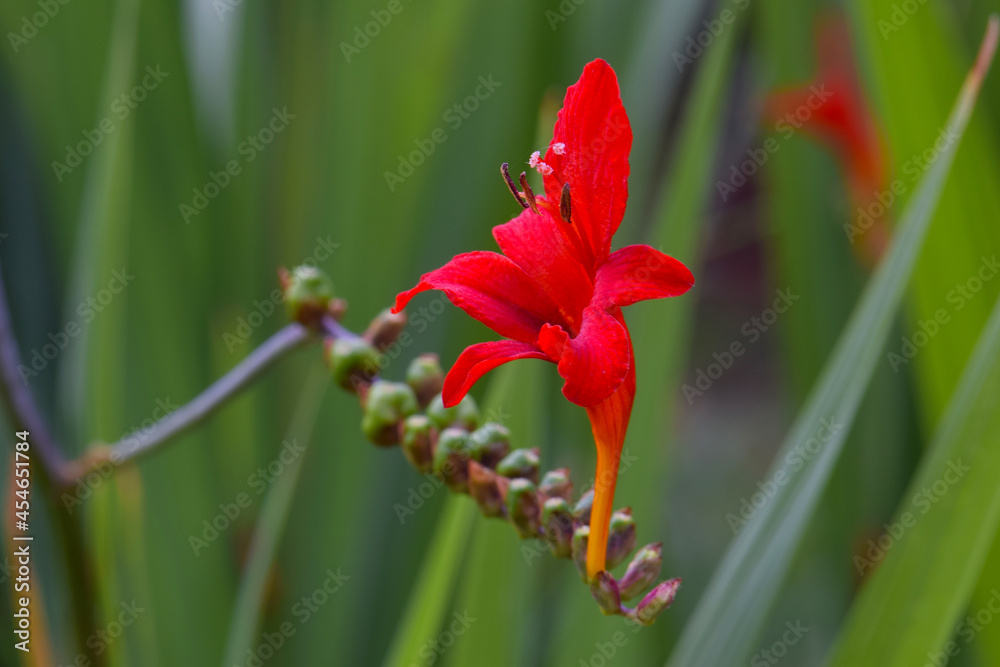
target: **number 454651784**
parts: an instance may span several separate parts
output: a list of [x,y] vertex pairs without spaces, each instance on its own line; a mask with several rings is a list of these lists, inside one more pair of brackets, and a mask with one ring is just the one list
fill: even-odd
[[26,531],[29,512],[29,504],[28,499],[30,492],[30,458],[28,453],[30,448],[27,431],[16,432],[19,441],[15,447],[15,479],[18,489],[14,492],[18,499],[15,504],[17,525]]

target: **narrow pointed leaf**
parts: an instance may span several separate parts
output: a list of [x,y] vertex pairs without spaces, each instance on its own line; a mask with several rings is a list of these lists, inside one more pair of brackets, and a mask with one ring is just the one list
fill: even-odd
[[[927,172],[902,215],[893,245],[881,262],[864,292],[817,383],[780,450],[768,479],[785,479],[769,502],[758,510],[728,550],[683,633],[669,664],[675,667],[739,664],[745,662],[784,582],[797,549],[840,454],[866,388],[878,361],[960,141],[956,141]],[[966,81],[948,121],[948,131],[959,138],[964,132],[992,53],[980,59]],[[817,454],[803,456],[804,445],[813,438],[823,443]]]

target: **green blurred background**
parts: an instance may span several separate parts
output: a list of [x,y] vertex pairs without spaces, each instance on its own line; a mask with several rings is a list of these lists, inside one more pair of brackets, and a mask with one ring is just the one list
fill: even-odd
[[[424,482],[396,451],[373,448],[361,437],[357,401],[326,384],[318,346],[298,352],[197,430],[92,489],[72,513],[82,525],[105,630],[132,601],[142,610],[114,641],[75,644],[65,555],[50,517],[62,504],[32,506],[40,604],[55,664],[165,665],[244,665],[285,622],[294,628],[266,665],[663,665],[734,532],[726,518],[757,490],[793,417],[816,380],[868,277],[841,228],[852,214],[843,178],[831,151],[800,133],[791,138],[737,194],[722,201],[715,184],[774,132],[761,118],[762,99],[774,87],[808,81],[816,72],[814,26],[822,12],[842,12],[851,23],[854,57],[895,170],[935,141],[997,0],[925,1],[888,37],[878,28],[900,2],[744,2],[556,0],[496,3],[425,0],[330,2],[19,0],[0,7],[4,41],[0,63],[0,256],[23,358],[77,321],[82,330],[28,382],[64,443],[77,455],[92,441],[110,442],[193,397],[286,322],[272,302],[277,266],[316,261],[350,305],[344,323],[357,331],[422,273],[465,250],[494,248],[489,230],[518,212],[497,170],[545,146],[564,91],[597,56],[616,67],[635,136],[629,209],[615,244],[648,242],[689,264],[699,284],[684,298],[638,304],[627,312],[638,358],[639,390],[616,504],[633,507],[641,543],[664,541],[664,575],[685,578],[676,603],[652,628],[634,634],[618,617],[602,617],[569,563],[527,556],[509,526],[479,518],[471,501],[439,491],[401,521],[396,507]],[[1000,291],[1000,281],[990,282],[897,373],[883,352],[841,458],[775,603],[751,612],[767,617],[757,648],[770,648],[791,621],[809,628],[781,660],[790,665],[818,665],[831,648],[863,579],[851,559],[890,521]],[[893,351],[948,299],[1000,246],[1000,84],[995,73],[988,81],[941,198],[886,351]],[[563,400],[551,365],[523,361],[481,383],[474,393],[512,428],[518,446],[540,446],[545,467],[570,466],[581,485],[593,469],[593,448],[583,411]],[[493,334],[450,306],[410,331],[415,341],[384,373],[399,378],[414,355],[433,350],[449,364],[463,347]],[[705,393],[689,401],[681,391],[771,305],[779,288],[800,297]],[[277,535],[279,546],[259,594],[238,595],[257,522]],[[1000,665],[1000,623],[987,624],[950,665]],[[277,457],[286,439],[309,444],[294,470],[259,488],[249,478]],[[196,555],[190,539],[243,492],[252,503]],[[992,550],[967,606],[980,609],[1000,584],[1000,550]],[[689,63],[675,59],[727,7],[738,17]],[[447,138],[400,182],[386,179],[438,127]],[[108,287],[117,269],[135,278],[87,321],[82,305]],[[349,578],[308,615],[296,604],[322,587],[330,571]],[[0,663],[33,663],[3,641]],[[67,150],[85,140],[97,145],[75,165]],[[455,615],[474,620],[444,648]],[[482,77],[496,88],[469,108]],[[276,130],[267,145],[247,141],[269,125]],[[10,608],[10,574],[4,574],[4,606]],[[358,36],[381,17],[375,37]],[[605,656],[618,631],[627,638]],[[240,173],[220,176],[232,160]]]

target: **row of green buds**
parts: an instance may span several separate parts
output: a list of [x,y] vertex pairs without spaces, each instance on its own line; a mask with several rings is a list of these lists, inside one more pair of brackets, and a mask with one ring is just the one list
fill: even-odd
[[[391,360],[385,351],[390,351],[406,322],[405,315],[384,311],[375,318],[363,335],[359,336],[340,328],[338,321],[343,309],[336,309],[336,313],[324,319],[322,329],[328,333],[324,346],[324,357],[334,380],[339,386],[360,396],[365,400],[365,395],[379,379],[379,373]],[[422,408],[426,407],[431,396],[440,391],[443,382],[436,355],[421,355],[411,366],[411,377],[407,377],[407,385],[413,390],[416,403]]]
[[[325,356],[334,380],[345,389],[358,393],[363,407],[362,432],[379,447],[399,444],[406,459],[419,473],[436,475],[452,491],[470,495],[485,517],[508,520],[522,539],[542,539],[554,556],[573,560],[586,583],[586,556],[593,492],[590,488],[574,501],[573,483],[567,468],[541,473],[538,448],[511,449],[509,429],[497,422],[480,423],[480,413],[473,398],[467,396],[456,406],[445,408],[442,399],[443,373],[436,355],[420,355],[409,364],[405,382],[391,382],[371,371],[377,366],[380,346],[384,349],[399,332],[398,322],[381,315],[364,335],[327,339]],[[634,610],[623,605],[653,584],[660,573],[661,545],[648,545],[637,552],[619,581],[606,571],[589,585],[603,613],[624,615],[646,626],[669,605],[680,581],[665,581],[648,593]],[[610,570],[624,562],[636,546],[636,524],[628,507],[614,512],[609,529],[607,566]]]

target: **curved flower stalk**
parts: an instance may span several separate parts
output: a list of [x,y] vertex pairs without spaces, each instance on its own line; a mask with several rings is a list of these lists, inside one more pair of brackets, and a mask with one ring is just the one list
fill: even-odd
[[456,406],[480,377],[495,367],[514,359],[535,358],[554,362],[565,381],[562,391],[568,400],[587,409],[597,450],[597,471],[586,563],[587,579],[594,582],[607,567],[606,553],[619,461],[635,394],[635,361],[630,337],[621,309],[637,301],[681,295],[694,285],[693,275],[681,262],[645,245],[633,245],[611,252],[611,240],[625,213],[632,134],[613,69],[601,59],[587,64],[579,81],[568,89],[545,156],[536,151],[527,163],[541,174],[545,192],[535,195],[522,171],[517,187],[504,164],[501,170],[515,198],[524,209],[518,217],[493,229],[493,235],[503,254],[479,251],[458,255],[444,266],[423,276],[415,287],[398,295],[393,312],[399,313],[419,292],[434,289],[443,291],[454,304],[501,335],[504,340],[474,344],[464,350],[443,380],[443,405]]
[[875,199],[887,190],[888,177],[885,145],[873,111],[865,96],[851,48],[850,30],[846,18],[830,14],[819,21],[816,30],[817,73],[813,80],[800,86],[780,90],[770,94],[765,107],[765,116],[779,127],[798,128],[825,144],[837,157],[846,183],[854,222],[846,222],[843,226],[860,259],[870,266],[874,266],[887,245],[890,237],[887,210]]

